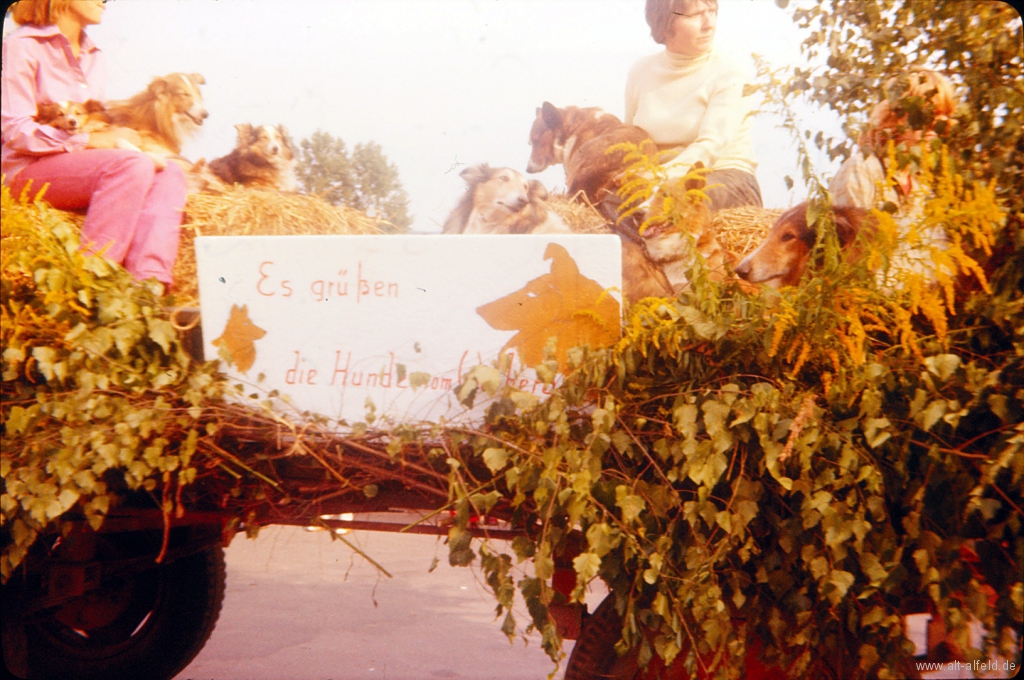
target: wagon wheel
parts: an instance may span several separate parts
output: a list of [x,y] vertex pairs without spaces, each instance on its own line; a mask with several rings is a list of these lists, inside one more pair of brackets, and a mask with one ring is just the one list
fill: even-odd
[[[223,547],[216,545],[171,562],[105,578],[98,588],[28,618],[24,624],[24,637],[17,641],[26,646],[28,678],[48,680],[72,678],[85,680],[117,678],[121,680],[169,680],[179,673],[199,652],[212,632],[223,602],[225,583],[225,567]],[[135,554],[123,541],[105,538],[97,556],[118,557]]]
[[666,669],[661,659],[654,657],[645,669],[640,669],[637,647],[620,657],[613,646],[620,640],[622,625],[621,618],[615,609],[615,594],[609,594],[591,615],[584,620],[579,637],[569,658],[564,680],[688,680],[691,676],[687,674],[681,662],[676,662]]
[[[620,658],[614,647],[621,637],[622,619],[616,611],[614,594],[609,594],[591,615],[584,620],[579,637],[568,661],[564,680],[686,680],[707,678],[704,674],[690,675],[684,667],[685,653],[679,655],[673,663],[666,668],[661,658],[655,654],[645,669],[640,669],[637,646]],[[756,639],[748,643],[746,656],[742,662],[744,680],[774,680],[785,677],[791,677],[791,673],[779,667],[767,664],[762,655],[762,643]],[[851,676],[854,670],[848,665],[857,661],[849,659],[844,667],[843,660],[832,656],[816,659],[802,677],[831,678],[842,678]],[[909,678],[919,678],[919,674],[908,661],[900,670]]]

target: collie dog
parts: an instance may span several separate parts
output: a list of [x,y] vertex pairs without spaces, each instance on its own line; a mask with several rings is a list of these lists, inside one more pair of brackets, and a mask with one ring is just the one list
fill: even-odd
[[[808,204],[804,202],[783,213],[758,247],[744,258],[735,269],[738,276],[751,283],[762,283],[774,288],[796,285],[804,273],[816,240],[816,231],[807,221]],[[838,240],[846,259],[851,260],[862,254],[855,244],[857,237],[862,231],[869,235],[874,229],[874,223],[867,211],[856,207],[833,206],[834,218]]]
[[97,100],[91,99],[84,102],[65,101],[57,102],[45,102],[37,104],[37,112],[34,118],[35,122],[73,133],[87,133],[109,128],[109,120],[105,113],[105,106]]
[[179,156],[184,141],[196,132],[208,116],[199,87],[206,82],[200,74],[173,73],[152,80],[146,90],[128,99],[106,102],[106,114],[113,125],[134,129],[140,134],[147,146],[151,145],[165,150],[168,156]]
[[[112,124],[104,103],[91,99],[84,102],[63,101],[41,103],[37,105],[37,115],[33,118],[36,122],[72,133],[90,133],[117,129]],[[144,153],[150,157],[158,169],[163,169],[171,155],[162,145],[154,143],[143,136],[140,140],[142,148],[125,139],[117,139],[117,148]]]
[[654,219],[642,235],[642,242],[648,258],[660,268],[669,282],[673,293],[680,293],[689,283],[689,273],[699,255],[704,261],[710,279],[720,281],[730,276],[736,257],[718,242],[707,197],[703,192],[706,186],[703,162],[697,161],[686,178],[659,189],[652,204],[654,210],[670,197],[675,207],[673,221]]
[[209,170],[222,182],[228,185],[237,184],[245,186],[267,188],[290,192],[296,191],[297,183],[295,172],[296,160],[293,146],[285,126],[236,124],[237,140],[236,147],[227,155],[209,162]]
[[[564,164],[568,195],[573,196],[582,191],[590,203],[605,213],[600,206],[618,187],[622,171],[625,151],[608,152],[609,148],[617,144],[629,142],[640,145],[651,138],[639,127],[624,124],[615,116],[597,108],[557,107],[546,101],[536,111],[536,116],[530,131],[531,154],[527,169],[531,173],[539,172],[554,164]],[[604,217],[614,219],[618,215],[612,214]],[[618,200],[612,205],[617,208]]]
[[621,237],[622,244],[624,296],[631,303],[646,297],[664,297],[672,295],[673,287],[659,265],[650,260],[634,226],[618,224],[620,199],[616,193],[622,179],[625,151],[607,152],[613,145],[629,142],[640,146],[651,138],[639,127],[624,124],[615,116],[596,107],[583,108],[572,106],[560,108],[546,101],[536,111],[536,117],[531,127],[529,138],[531,153],[526,172],[535,173],[557,164],[564,165],[568,195],[576,197],[581,193]]
[[485,163],[465,168],[459,175],[468,183],[466,191],[443,225],[443,234],[514,234],[537,233],[573,233],[562,219],[549,210],[545,202],[549,193],[539,181],[526,179],[522,174],[511,168],[492,168]]

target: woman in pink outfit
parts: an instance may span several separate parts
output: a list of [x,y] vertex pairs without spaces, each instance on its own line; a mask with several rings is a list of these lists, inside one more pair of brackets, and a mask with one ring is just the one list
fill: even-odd
[[167,288],[171,283],[186,192],[185,172],[173,162],[160,170],[152,159],[138,151],[116,148],[122,139],[137,145],[139,140],[133,131],[121,128],[89,133],[69,132],[35,122],[38,104],[48,102],[104,100],[107,72],[104,57],[83,29],[101,21],[105,0],[20,0],[11,7],[12,18],[21,26],[3,40],[2,103],[0,107],[0,133],[2,137],[2,171],[5,182],[16,196],[27,187],[31,196],[47,185],[43,199],[55,208],[67,210],[87,209],[82,235],[83,247],[122,265],[138,280],[155,278]]

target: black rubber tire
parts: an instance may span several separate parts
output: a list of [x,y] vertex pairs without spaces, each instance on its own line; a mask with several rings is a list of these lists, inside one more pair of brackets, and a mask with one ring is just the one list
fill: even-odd
[[97,599],[107,598],[114,606],[107,604],[107,618],[93,628],[77,629],[67,623],[70,603],[59,611],[50,611],[43,620],[36,619],[24,626],[30,680],[170,680],[188,665],[203,647],[213,630],[222,606],[225,588],[225,564],[223,548],[219,545],[174,561],[112,580],[99,590],[77,599],[83,607],[93,606]]
[[615,649],[615,645],[621,639],[622,620],[615,608],[615,594],[609,594],[596,609],[593,614],[585,618],[578,638],[568,661],[564,680],[690,680],[691,676],[686,671],[679,657],[667,669],[662,660],[655,655],[646,668],[641,668],[639,661],[639,647],[635,647],[620,657]]
[[564,680],[635,680],[639,671],[634,650],[620,659],[614,647],[621,637],[621,618],[615,608],[615,594],[608,594],[591,615],[585,618],[582,624],[579,637],[568,660]]

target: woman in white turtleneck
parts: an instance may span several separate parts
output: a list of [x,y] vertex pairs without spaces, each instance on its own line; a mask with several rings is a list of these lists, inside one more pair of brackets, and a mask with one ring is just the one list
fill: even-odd
[[751,144],[752,124],[750,99],[742,95],[747,80],[742,69],[713,45],[718,9],[717,0],[646,0],[646,16],[654,41],[666,46],[663,51],[640,60],[630,70],[626,87],[625,122],[644,128],[661,150],[671,150],[678,153],[663,161],[671,179],[683,176],[697,160],[710,170],[707,181],[712,210],[744,206],[762,207],[761,193],[754,173],[756,167]]

